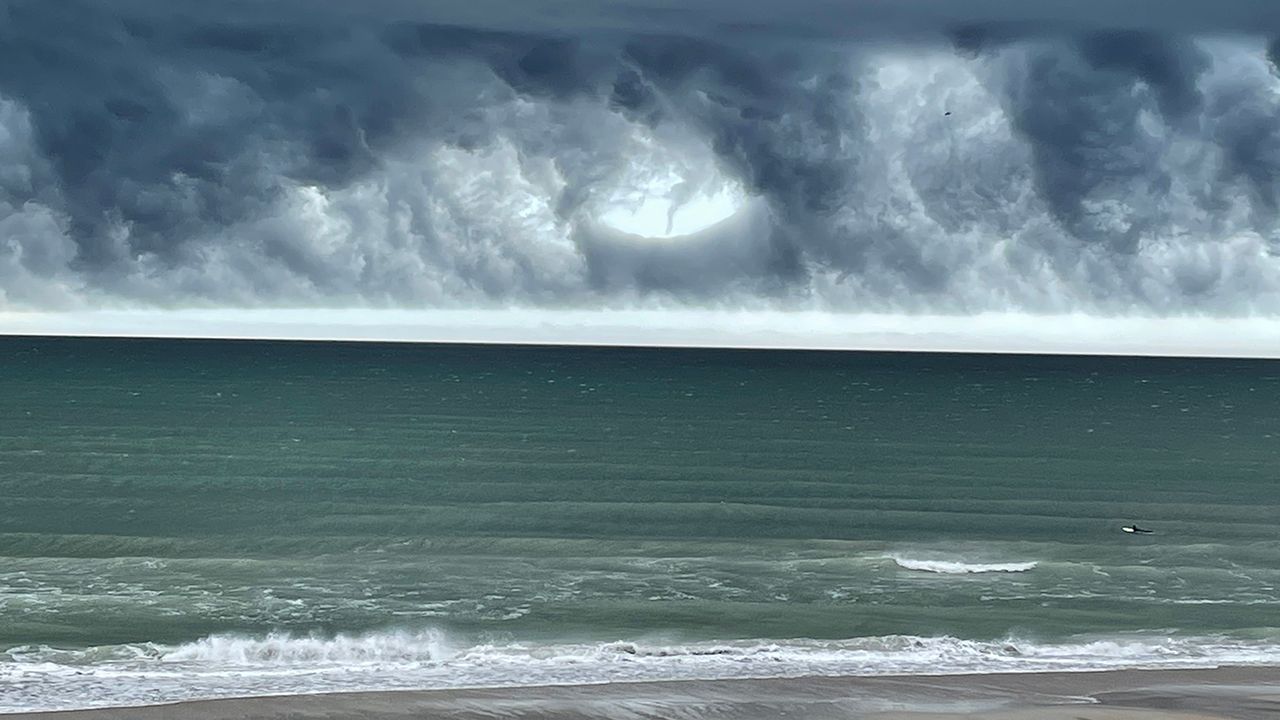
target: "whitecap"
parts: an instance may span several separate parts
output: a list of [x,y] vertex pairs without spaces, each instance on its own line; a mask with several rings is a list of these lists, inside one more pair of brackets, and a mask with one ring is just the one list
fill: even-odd
[[978,563],[949,560],[914,558],[888,555],[886,559],[892,560],[899,567],[908,570],[953,575],[992,573],[1016,573],[1029,571],[1037,566],[1037,561],[998,563]]
[[27,646],[0,653],[0,712],[77,709],[224,697],[376,690],[565,685],[673,680],[823,676],[854,676],[1104,670],[1126,668],[1174,668],[1280,664],[1280,637],[1247,640],[1225,637],[1171,637],[1167,633],[1083,638],[1055,643],[1011,637],[992,640],[896,635],[829,640],[803,639],[762,639],[680,642],[637,639],[603,642],[510,642],[473,645],[430,628],[329,636],[274,633],[257,636],[215,635],[181,645],[110,646],[79,651]]

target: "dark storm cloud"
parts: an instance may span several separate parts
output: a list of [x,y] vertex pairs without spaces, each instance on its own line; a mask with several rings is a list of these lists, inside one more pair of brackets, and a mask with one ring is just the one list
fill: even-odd
[[[844,141],[859,132],[857,117],[840,105],[847,102],[853,86],[852,67],[842,67],[839,57],[802,60],[787,52],[761,57],[707,43],[681,39],[648,38],[627,44],[625,57],[652,89],[648,96],[665,98],[672,113],[705,129],[717,154],[744,178],[749,188],[769,198],[786,212],[823,213],[841,204],[843,192],[857,172],[857,155],[848,151],[857,143]],[[622,83],[636,83],[625,74]]]
[[1109,224],[1110,219],[1091,215],[1083,206],[1092,198],[1140,192],[1160,197],[1169,194],[1171,169],[1163,163],[1167,145],[1142,125],[1142,115],[1155,106],[1171,129],[1197,120],[1191,116],[1203,104],[1196,84],[1208,61],[1193,43],[1131,32],[1112,32],[1088,36],[1067,46],[1050,42],[1033,47],[1007,89],[1011,121],[1031,145],[1040,193],[1063,225],[1082,240],[1106,242],[1118,251],[1132,252],[1145,231],[1163,215],[1160,203],[1151,201],[1126,214],[1122,228]]
[[[39,147],[55,169],[83,262],[90,266],[114,260],[110,226],[116,222],[130,226],[129,251],[166,253],[210,224],[229,223],[263,207],[273,197],[275,173],[333,183],[371,165],[363,131],[380,129],[393,120],[379,113],[375,122],[359,128],[354,112],[386,104],[389,109],[413,101],[407,94],[384,84],[377,53],[351,49],[359,41],[336,29],[304,39],[283,28],[226,25],[187,27],[159,19],[118,17],[100,2],[21,3],[9,8],[0,77],[4,93],[25,103],[33,118]],[[271,167],[256,164],[253,152],[268,139],[298,142],[296,156],[274,159]],[[211,97],[196,100],[202,83]]]
[[[623,0],[320,3],[315,0],[189,2],[0,0],[0,281],[10,303],[43,304],[53,296],[117,296],[155,302],[468,304],[489,301],[585,305],[653,294],[695,302],[790,296],[846,307],[966,310],[1003,308],[1279,311],[1280,273],[1268,259],[1276,241],[1280,118],[1261,40],[1192,37],[1243,32],[1280,36],[1280,7],[1271,2],[1085,1],[1072,4],[1002,0],[873,3]],[[753,209],[713,232],[656,245],[600,226],[607,207],[656,183],[677,202],[717,183],[741,187]]]
[[[953,31],[962,28],[993,27],[1040,34],[1082,33],[1103,30],[1133,30],[1163,33],[1237,33],[1280,32],[1280,7],[1268,0],[1124,0],[1078,0],[1068,3],[1051,0],[966,0],[960,3],[931,0],[897,0],[893,2],[810,0],[550,0],[519,2],[511,0],[449,0],[427,3],[416,0],[364,0],[360,2],[328,2],[324,0],[221,0],[182,5],[182,16],[196,22],[218,22],[233,16],[255,22],[316,26],[330,19],[346,24],[397,19],[472,28],[550,35],[598,35],[612,33],[669,33],[722,37],[728,33],[748,33],[766,37],[894,39]],[[111,4],[119,13],[137,16],[158,13],[156,0],[116,0]]]

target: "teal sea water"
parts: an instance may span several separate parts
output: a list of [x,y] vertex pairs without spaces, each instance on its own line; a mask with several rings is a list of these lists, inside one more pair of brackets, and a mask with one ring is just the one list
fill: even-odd
[[[356,689],[593,682],[632,679],[1280,664],[1280,364],[1264,361],[649,349],[557,348],[146,340],[0,338],[0,710],[79,707],[249,694]],[[1147,537],[1120,532],[1131,521],[1156,531]]]

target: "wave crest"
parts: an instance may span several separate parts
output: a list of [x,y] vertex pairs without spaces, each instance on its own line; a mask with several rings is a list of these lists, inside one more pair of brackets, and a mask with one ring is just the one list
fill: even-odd
[[441,661],[453,655],[442,632],[433,629],[413,632],[405,631],[364,633],[356,635],[340,634],[330,637],[316,635],[297,636],[287,633],[270,633],[259,637],[236,635],[214,635],[167,650],[160,655],[160,661],[241,666],[276,665],[322,665],[376,663],[416,663]]
[[728,640],[670,644],[658,641],[468,644],[435,630],[374,632],[326,637],[273,633],[257,637],[216,635],[178,646],[134,645],[71,650],[29,646],[0,651],[0,712],[86,708],[242,696],[405,689],[566,685],[674,680],[855,675],[861,676],[1207,667],[1222,665],[1274,665],[1280,663],[1280,638],[1271,633],[1264,638],[1137,636],[1090,637],[1054,643],[1015,638],[992,640],[896,635],[830,640]]
[[959,561],[932,559],[921,559],[897,556],[888,556],[897,566],[909,570],[954,575],[993,573],[1016,573],[1029,571],[1038,565],[1037,561],[1002,563],[972,563]]

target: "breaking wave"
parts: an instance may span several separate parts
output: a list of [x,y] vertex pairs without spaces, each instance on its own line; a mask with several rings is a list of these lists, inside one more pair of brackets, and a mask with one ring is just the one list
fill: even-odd
[[340,634],[330,638],[315,636],[298,637],[287,633],[270,633],[261,637],[230,635],[214,635],[162,652],[159,659],[170,662],[243,665],[296,665],[442,661],[449,655],[443,633],[434,629],[417,632],[392,632],[355,635]]
[[0,702],[0,712],[102,707],[223,697],[373,690],[592,684],[606,682],[815,676],[945,674],[1099,670],[1129,668],[1176,668],[1280,664],[1280,637],[1253,639],[1137,635],[1048,643],[1016,638],[989,641],[897,635],[836,640],[745,640],[678,644],[638,641],[591,643],[466,643],[437,630],[302,636],[274,633],[263,636],[215,635],[182,645],[136,644],[73,650],[27,646],[0,651],[0,683],[8,686]]
[[920,559],[896,556],[888,556],[897,566],[909,570],[954,575],[992,573],[1016,573],[1029,571],[1036,567],[1038,563],[1034,561],[1009,563],[971,563],[956,561],[929,559]]

